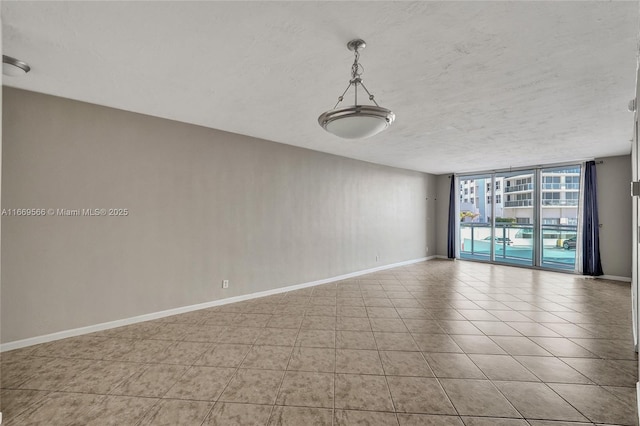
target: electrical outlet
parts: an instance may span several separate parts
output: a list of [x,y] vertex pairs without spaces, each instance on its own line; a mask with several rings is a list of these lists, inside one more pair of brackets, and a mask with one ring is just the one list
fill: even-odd
[[222,283],[222,288],[225,289],[229,287],[229,280],[223,280]]
[[379,259],[379,255],[378,256],[377,254],[375,259],[377,263]]

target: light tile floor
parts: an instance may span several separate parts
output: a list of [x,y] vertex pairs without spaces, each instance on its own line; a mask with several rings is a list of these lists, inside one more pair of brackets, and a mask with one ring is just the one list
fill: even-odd
[[551,426],[594,424],[636,425],[635,386],[638,377],[637,358],[632,346],[630,285],[569,275],[468,262],[430,261],[307,289],[198,311],[3,353],[0,401],[6,425],[384,425]]

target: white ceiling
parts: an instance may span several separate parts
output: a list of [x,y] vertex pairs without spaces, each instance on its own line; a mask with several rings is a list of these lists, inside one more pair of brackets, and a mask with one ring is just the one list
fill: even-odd
[[[210,127],[387,165],[438,174],[550,163],[629,153],[633,115],[627,111],[628,101],[634,97],[638,16],[638,2],[170,2],[1,2],[4,53],[29,62],[33,71],[25,77],[2,80],[6,85]],[[365,82],[381,105],[394,110],[398,119],[388,131],[367,140],[341,140],[323,131],[316,122],[319,114],[332,107],[347,84],[353,57],[345,43],[359,36],[369,44],[361,55]]]

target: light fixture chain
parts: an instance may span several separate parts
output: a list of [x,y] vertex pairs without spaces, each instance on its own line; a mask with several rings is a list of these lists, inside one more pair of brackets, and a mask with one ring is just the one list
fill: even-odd
[[361,76],[364,70],[363,66],[359,63],[360,51],[356,48],[354,52],[354,62],[352,66],[352,79],[349,83],[354,85],[354,105],[358,105],[358,85],[361,84]]
[[356,50],[354,53],[355,58],[353,63],[352,66],[351,72],[352,80],[356,80],[360,78],[364,71],[364,67],[359,63],[360,52]]

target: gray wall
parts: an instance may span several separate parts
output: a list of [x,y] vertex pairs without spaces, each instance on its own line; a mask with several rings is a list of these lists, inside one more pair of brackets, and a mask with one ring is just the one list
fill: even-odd
[[612,157],[602,158],[603,163],[597,165],[598,205],[599,221],[601,225],[600,232],[600,248],[603,271],[607,275],[631,278],[632,257],[631,253],[632,243],[632,200],[630,195],[631,169],[631,155]]
[[[435,251],[435,176],[386,167],[243,136],[15,89],[4,88],[2,207],[61,209],[128,208],[128,217],[2,217],[2,343],[138,315],[326,278],[426,256],[426,248]],[[221,290],[221,279],[230,279],[230,289]]]
[[[627,156],[621,156],[602,158],[603,163],[597,165],[599,217],[602,225],[600,231],[602,264],[605,275],[631,278],[631,264],[632,258],[630,249],[632,245],[631,236],[631,198],[629,194],[629,182],[631,182],[631,157]],[[436,177],[438,199],[436,210],[436,223],[438,224],[436,236],[437,242],[437,255],[446,256],[447,252],[447,231],[449,180],[448,175],[440,175]]]

